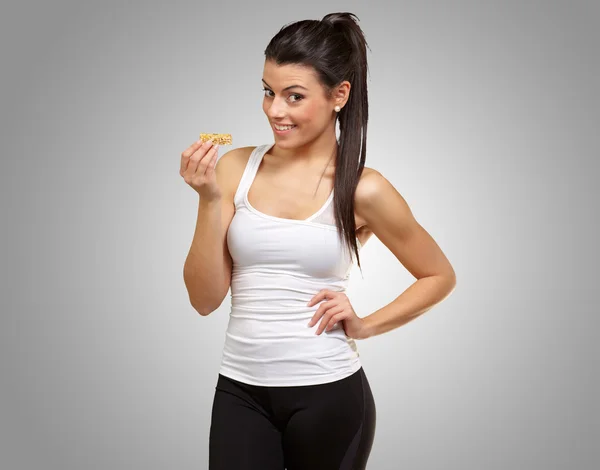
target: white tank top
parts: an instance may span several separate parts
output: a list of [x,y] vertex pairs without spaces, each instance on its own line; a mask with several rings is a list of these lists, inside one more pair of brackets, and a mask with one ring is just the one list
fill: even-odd
[[228,246],[233,262],[231,285],[231,308],[225,339],[220,370],[220,374],[248,384],[263,386],[295,386],[327,383],[342,379],[356,372],[361,366],[355,341],[347,336],[339,323],[331,330],[315,335],[321,321],[309,328],[308,323],[323,301],[310,307],[306,306],[310,299],[322,289],[345,292],[353,260],[339,242],[333,211],[333,192],[321,208],[306,220],[287,219],[263,214],[250,205],[247,195],[263,156],[274,144],[257,146],[251,153],[234,198],[235,213],[227,233]]

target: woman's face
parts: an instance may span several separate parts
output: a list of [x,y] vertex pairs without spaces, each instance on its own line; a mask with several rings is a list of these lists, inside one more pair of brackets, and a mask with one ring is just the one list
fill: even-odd
[[[326,130],[331,127],[335,133],[335,99],[327,100],[324,89],[317,80],[312,68],[304,66],[291,64],[279,66],[268,59],[265,63],[262,83],[264,87],[263,109],[268,119],[275,137],[275,141],[280,148],[298,147],[316,139]],[[294,125],[293,129],[280,132],[274,127],[277,125]]]

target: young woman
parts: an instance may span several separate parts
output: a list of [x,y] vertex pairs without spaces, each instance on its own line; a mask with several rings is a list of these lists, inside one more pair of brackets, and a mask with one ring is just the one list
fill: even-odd
[[[366,40],[352,13],[330,13],[319,21],[302,20],[282,28],[267,45],[262,82],[265,91],[263,108],[274,134],[274,143],[230,150],[217,162],[218,146],[196,142],[182,153],[180,174],[200,195],[197,227],[183,273],[192,306],[202,315],[208,315],[219,307],[231,286],[231,311],[213,403],[209,448],[210,470],[365,470],[375,435],[376,412],[374,399],[354,341],[391,331],[420,315],[448,296],[455,286],[455,272],[437,244],[414,218],[404,199],[378,171],[365,167],[368,112]],[[345,293],[354,256],[360,268],[359,249],[374,233],[418,280],[391,304],[366,317],[358,318]],[[341,137],[335,135],[338,122]]]

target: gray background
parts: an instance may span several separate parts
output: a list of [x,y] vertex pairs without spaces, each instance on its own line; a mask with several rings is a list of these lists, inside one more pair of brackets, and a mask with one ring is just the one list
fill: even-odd
[[[595,469],[600,465],[599,438],[597,315],[598,239],[599,70],[600,10],[597,2],[370,2],[225,2],[4,2],[0,14],[2,150],[0,468],[5,469],[207,469],[210,412],[228,317],[229,296],[212,316],[201,318],[189,305],[181,273],[196,222],[197,195],[179,176],[180,153],[203,132],[232,132],[235,147],[273,142],[273,136],[261,108],[263,52],[270,38],[285,24],[342,10],[356,13],[369,43],[370,119],[367,166],[380,170],[407,200],[416,217],[437,241],[457,271],[458,287],[450,297],[418,319],[398,329],[357,343],[378,406],[377,429],[368,469]],[[347,294],[361,317],[388,304],[415,280],[375,236],[362,251],[364,280],[355,266]]]

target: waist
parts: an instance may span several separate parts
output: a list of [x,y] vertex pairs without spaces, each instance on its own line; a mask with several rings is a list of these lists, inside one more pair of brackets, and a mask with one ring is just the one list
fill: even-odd
[[[317,278],[284,271],[271,269],[267,271],[247,268],[243,269],[237,268],[232,275],[231,286],[231,307],[249,312],[254,311],[264,313],[302,314],[306,308],[306,304],[321,290],[326,289],[336,292],[346,292],[348,280],[333,277]],[[314,312],[319,305],[315,305]]]
[[306,313],[295,315],[288,312],[278,314],[267,312],[249,314],[245,310],[232,308],[226,333],[221,372],[248,383],[278,385],[321,383],[345,376],[360,367],[359,355],[353,339],[346,336],[341,325],[336,325],[332,330],[316,335],[318,324],[310,328],[306,325],[314,312],[309,308],[305,308]]
[[232,305],[230,312],[227,330],[227,335],[236,341],[251,344],[275,345],[288,342],[306,344],[310,347],[316,347],[320,345],[335,344],[330,341],[353,340],[346,336],[341,323],[336,324],[330,331],[323,331],[320,335],[316,335],[321,319],[315,324],[309,327],[308,323],[313,317],[320,304],[308,308],[305,304],[301,306],[281,308],[272,306],[259,308],[236,305]]

